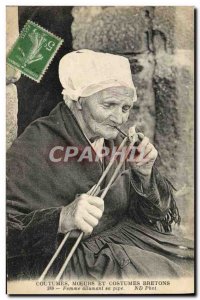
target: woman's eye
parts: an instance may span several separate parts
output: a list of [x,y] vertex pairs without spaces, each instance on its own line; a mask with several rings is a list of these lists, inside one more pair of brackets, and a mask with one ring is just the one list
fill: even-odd
[[114,106],[114,104],[112,103],[104,103],[104,107],[109,108]]
[[[105,103],[102,105],[106,108],[112,108],[116,106],[116,104],[114,103]],[[129,111],[131,107],[128,105],[122,107],[122,111],[125,113]]]
[[123,112],[128,112],[130,110],[130,106],[125,106],[122,108]]

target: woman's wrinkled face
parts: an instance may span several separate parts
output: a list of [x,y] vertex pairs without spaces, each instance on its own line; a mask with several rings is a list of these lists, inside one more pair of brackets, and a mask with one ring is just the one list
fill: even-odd
[[102,137],[106,139],[113,139],[117,137],[118,131],[112,126],[116,126],[120,128],[123,124],[127,122],[129,116],[130,110],[133,105],[133,99],[134,93],[131,89],[123,87],[112,87],[99,92],[89,97],[81,99],[82,115],[85,124],[88,132],[89,136],[93,138],[97,138]]

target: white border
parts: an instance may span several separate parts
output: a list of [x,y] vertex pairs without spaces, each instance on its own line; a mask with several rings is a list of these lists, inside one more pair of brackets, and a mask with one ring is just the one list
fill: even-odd
[[[5,98],[6,92],[5,88],[6,68],[5,70],[6,62],[6,43],[5,36],[6,28],[5,7],[6,5],[15,6],[46,6],[47,3],[50,6],[60,6],[82,6],[86,5],[97,6],[127,5],[136,6],[195,6],[198,10],[200,7],[200,0],[191,0],[187,1],[181,0],[176,0],[168,1],[162,0],[152,1],[132,0],[134,1],[126,0],[103,0],[99,1],[93,0],[72,0],[74,1],[59,0],[55,2],[55,0],[48,0],[48,2],[44,0],[35,0],[31,2],[20,0],[2,0],[0,3],[0,20],[1,42],[0,53],[1,61],[0,84],[1,101],[0,112],[0,134],[1,138],[0,157],[0,184],[1,206],[0,229],[1,227],[0,256],[0,264],[1,268],[0,277],[0,299],[7,299],[8,295],[5,295],[5,287],[6,283],[5,272],[5,151],[6,147],[5,132],[5,118],[6,114],[5,107]],[[200,149],[199,144],[200,137],[199,128],[200,121],[197,117],[198,141],[198,149]],[[197,49],[199,49],[199,43],[200,39],[199,30],[197,30],[198,35],[197,38]],[[134,296],[134,299],[146,299],[149,297]],[[197,76],[198,80],[196,84],[200,87],[200,76]],[[200,166],[200,160],[198,160],[197,165],[198,171]],[[199,60],[199,50],[197,53],[197,63]],[[198,113],[198,118],[200,115],[200,110],[197,105]],[[36,299],[45,299],[45,297],[40,296]],[[74,297],[66,296],[69,299],[75,299]],[[30,297],[26,296],[22,299],[30,299]],[[54,299],[61,299],[60,297],[54,296]],[[124,299],[124,297],[116,297],[116,299]],[[179,299],[176,297],[170,297],[170,299]],[[199,209],[200,205],[198,205],[198,218],[199,216]],[[196,186],[200,185],[199,179]],[[81,299],[85,299],[82,297],[75,297]],[[165,297],[158,296],[159,299]],[[198,285],[198,280],[199,275],[197,278],[197,283]],[[199,244],[199,238],[198,240],[198,246]],[[184,297],[185,299],[190,297]]]
[[150,1],[146,0],[113,0],[68,0],[70,1],[62,0],[58,0],[55,5],[55,0],[49,0],[48,3],[44,0],[36,0],[32,1],[32,4],[27,1],[21,0],[4,0],[4,5],[19,6],[127,6],[125,5],[132,6],[194,6],[198,7],[200,5],[197,0],[173,0],[169,1],[161,0],[154,0]]

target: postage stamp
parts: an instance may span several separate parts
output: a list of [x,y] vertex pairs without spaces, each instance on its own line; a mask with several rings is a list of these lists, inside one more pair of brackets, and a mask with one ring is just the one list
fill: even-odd
[[32,21],[28,20],[25,25],[18,38],[12,48],[8,54],[7,59],[7,64],[13,67],[18,69],[26,76],[32,79],[37,82],[41,82],[40,81],[59,48],[63,42],[63,40],[40,26]]

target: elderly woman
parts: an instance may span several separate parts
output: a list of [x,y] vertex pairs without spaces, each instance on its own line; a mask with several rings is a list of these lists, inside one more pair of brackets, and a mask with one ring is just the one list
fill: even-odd
[[[136,91],[133,83],[128,59],[120,56],[84,50],[79,50],[66,55],[60,60],[59,75],[63,88],[64,101],[60,102],[50,114],[31,123],[22,135],[14,142],[7,155],[7,173],[8,253],[8,278],[34,278],[40,275],[66,233],[71,232],[70,238],[50,271],[49,276],[54,276],[61,266],[74,241],[78,229],[84,232],[84,238],[78,248],[65,271],[63,278],[86,278],[99,279],[111,277],[120,278],[146,276],[182,276],[191,274],[193,257],[192,243],[188,240],[173,236],[171,230],[172,222],[179,223],[180,219],[169,181],[160,175],[154,165],[157,155],[157,151],[146,136],[141,138],[134,159],[124,162],[121,172],[112,185],[104,200],[97,196],[93,196],[86,194],[98,181],[109,162],[111,155],[100,155],[103,148],[111,151],[121,143],[122,139],[117,129],[127,122],[131,110],[136,100]],[[102,192],[120,161],[116,159],[101,186]],[[92,150],[86,153],[88,147]]]

